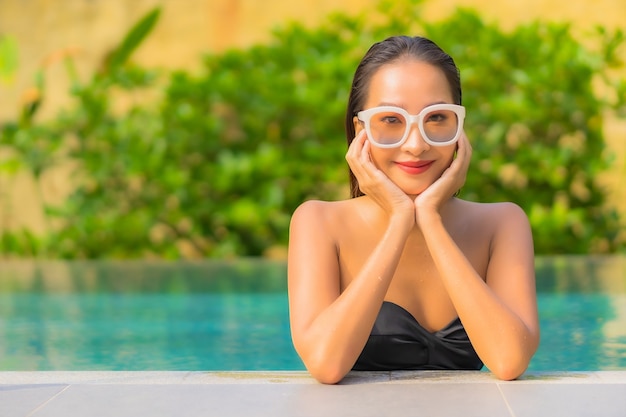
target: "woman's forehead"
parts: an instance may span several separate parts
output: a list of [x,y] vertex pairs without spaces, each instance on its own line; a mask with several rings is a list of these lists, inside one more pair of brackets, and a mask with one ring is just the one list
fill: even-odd
[[452,97],[450,85],[443,71],[437,67],[428,63],[412,59],[403,59],[382,66],[373,74],[368,87],[366,107],[378,106],[383,104],[400,106],[409,110],[417,106],[422,108],[430,103],[445,102],[452,102]]

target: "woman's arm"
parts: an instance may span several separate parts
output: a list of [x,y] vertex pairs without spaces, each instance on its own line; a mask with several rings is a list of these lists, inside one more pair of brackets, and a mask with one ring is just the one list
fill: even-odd
[[367,341],[400,258],[408,232],[405,221],[398,217],[391,219],[383,236],[358,274],[344,291],[340,292],[340,274],[337,248],[333,240],[332,225],[327,203],[310,201],[300,206],[293,215],[291,225],[288,264],[288,279],[291,331],[295,348],[311,375],[323,383],[337,383],[350,371]]
[[346,227],[347,217],[357,214],[344,212],[344,217],[331,209],[332,203],[308,202],[300,206],[291,220],[288,266],[288,278],[291,328],[294,345],[308,370],[319,382],[330,383],[339,382],[353,366],[367,341],[399,261],[408,235],[415,224],[415,207],[412,201],[380,171],[371,162],[365,132],[361,131],[354,139],[346,155],[347,162],[358,179],[361,189],[380,210],[387,223],[381,238],[364,264],[348,286],[342,293],[338,249],[336,239]]
[[508,380],[517,378],[525,371],[539,344],[539,328],[536,299],[533,242],[529,223],[525,213],[515,204],[500,204],[491,206],[487,215],[489,223],[495,225],[495,231],[490,243],[490,256],[485,281],[476,271],[444,227],[439,211],[451,190],[457,189],[464,182],[472,151],[467,139],[464,134],[459,141],[458,156],[438,181],[416,198],[416,221],[424,236],[427,246],[454,306],[466,330],[474,348],[485,365],[500,379]]
[[478,274],[447,232],[439,216],[434,213],[420,213],[424,224],[423,231],[429,250],[453,304],[477,353],[486,366],[500,379],[509,380],[518,378],[526,369],[539,344],[539,329],[536,299],[533,246],[530,228],[526,216],[518,206],[511,204],[500,204],[489,220],[497,222],[497,231],[491,242],[490,258],[485,282]]

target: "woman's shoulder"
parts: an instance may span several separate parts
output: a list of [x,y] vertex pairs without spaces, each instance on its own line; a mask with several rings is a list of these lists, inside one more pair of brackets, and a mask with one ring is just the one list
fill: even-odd
[[[488,248],[490,256],[496,248],[519,248],[525,245],[522,242],[532,242],[532,233],[529,220],[523,209],[518,205],[512,202],[483,203],[459,200],[454,215],[448,219],[449,230],[458,241],[465,244],[464,248],[469,251],[476,247],[479,242],[484,244],[479,247]],[[527,247],[532,247],[532,243],[529,243]]]
[[474,223],[486,225],[492,225],[498,228],[502,225],[514,223],[527,225],[529,221],[526,213],[519,205],[513,202],[499,202],[487,203],[475,202],[458,199],[459,206],[459,212],[462,213],[464,218],[469,219]]
[[332,201],[312,200],[308,200],[302,203],[294,212],[292,217],[292,221],[301,219],[307,221],[318,221],[330,219],[335,219],[355,209],[359,204],[359,199],[351,199],[347,200]]
[[367,201],[367,197],[360,197],[344,200],[330,201],[310,200],[303,203],[297,208],[293,214],[291,221],[292,228],[302,225],[309,230],[314,229],[320,229],[316,231],[323,231],[335,236],[343,234],[347,231],[355,231],[362,226],[362,218],[371,218],[371,203]]
[[492,202],[488,203],[476,202],[466,200],[458,199],[459,204],[464,211],[483,216],[491,216],[495,215],[500,216],[526,216],[524,210],[517,204],[513,202]]
[[363,197],[358,198],[353,198],[346,200],[327,201],[321,200],[308,200],[299,205],[294,214],[302,212],[306,213],[323,214],[331,213],[332,214],[337,213],[342,211],[353,210],[358,206],[361,205]]
[[341,206],[345,205],[345,201],[334,201],[312,200],[307,200],[298,206],[294,213],[294,216],[311,215],[316,215],[316,216],[330,212],[334,212],[338,210]]
[[354,212],[357,198],[352,200],[330,201],[310,200],[303,203],[295,210],[292,216],[290,226],[290,241],[297,241],[303,237],[307,242],[317,239],[318,242],[329,241],[335,244],[338,238],[348,230],[354,229],[352,220],[356,217],[350,214]]

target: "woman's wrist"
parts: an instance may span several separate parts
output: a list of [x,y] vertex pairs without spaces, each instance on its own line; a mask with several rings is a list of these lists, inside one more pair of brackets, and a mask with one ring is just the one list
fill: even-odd
[[442,217],[438,210],[434,207],[429,206],[427,207],[416,208],[416,220],[417,226],[422,230],[430,226],[442,223]]
[[393,234],[398,234],[406,238],[415,225],[415,211],[407,211],[393,214],[390,216],[387,231]]

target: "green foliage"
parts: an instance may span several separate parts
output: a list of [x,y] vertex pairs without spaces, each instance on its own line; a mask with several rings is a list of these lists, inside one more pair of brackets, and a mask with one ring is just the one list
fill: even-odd
[[103,72],[112,72],[121,67],[127,62],[132,54],[150,33],[152,31],[160,16],[161,10],[158,8],[151,11],[136,23],[127,34],[119,46],[111,52],[105,61]]
[[621,31],[604,38],[604,51],[593,53],[573,39],[568,25],[536,23],[520,27],[505,35],[495,26],[486,25],[472,12],[459,10],[455,19],[424,27],[429,36],[452,54],[461,67],[464,90],[464,103],[468,108],[468,130],[475,152],[472,169],[464,193],[470,199],[513,201],[521,205],[530,216],[538,253],[582,253],[616,249],[619,224],[616,212],[605,206],[605,191],[597,184],[598,175],[609,167],[610,157],[606,152],[602,129],[604,111],[609,107],[624,109],[623,86],[612,88],[623,96],[610,103],[599,94],[597,81],[611,82],[607,72],[609,66],[621,66],[618,46],[625,47]]
[[[178,70],[164,80],[155,72],[133,66],[128,58],[158,20],[157,10],[138,23],[88,84],[81,84],[68,66],[77,105],[47,123],[8,123],[0,127],[0,146],[9,147],[37,177],[52,164],[67,160],[77,162],[76,188],[64,206],[48,209],[48,215],[62,223],[47,236],[38,240],[30,234],[4,234],[2,252],[71,258],[134,257],[254,256],[287,244],[289,219],[296,206],[306,199],[348,198],[343,121],[351,78],[356,65],[371,43],[395,34],[421,34],[436,41],[454,57],[462,72],[464,103],[468,110],[466,129],[474,148],[473,163],[461,197],[482,201],[515,201],[527,211],[532,223],[537,253],[612,252],[624,244],[617,239],[620,222],[614,209],[606,207],[604,193],[595,179],[609,167],[602,133],[603,115],[610,109],[625,111],[626,81],[610,69],[624,67],[618,58],[626,45],[622,32],[598,31],[596,47],[582,47],[563,24],[533,23],[506,33],[494,25],[485,24],[475,12],[463,10],[436,24],[419,21],[419,5],[398,1],[381,3],[382,14],[375,17],[334,15],[323,25],[312,30],[295,23],[276,31],[270,43],[206,56],[201,75]],[[119,94],[137,98],[121,112],[115,104]],[[165,85],[158,100],[146,100],[153,88]],[[598,84],[613,93],[605,99],[598,91]]]

